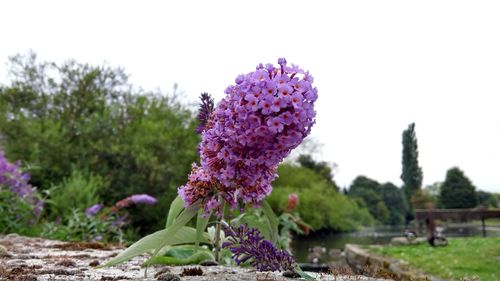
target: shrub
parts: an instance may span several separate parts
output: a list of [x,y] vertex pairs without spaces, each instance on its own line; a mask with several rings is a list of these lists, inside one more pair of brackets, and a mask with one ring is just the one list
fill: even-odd
[[34,235],[36,231],[33,227],[38,220],[43,206],[43,202],[40,196],[35,189],[28,183],[29,175],[21,171],[18,165],[9,162],[4,156],[3,152],[0,151],[0,233],[5,233],[14,232],[27,235]]
[[86,175],[81,171],[73,169],[70,174],[69,178],[64,178],[62,182],[54,186],[50,189],[47,210],[52,218],[64,218],[74,216],[73,210],[83,211],[88,207],[101,201],[98,195],[99,191],[105,188],[105,185],[101,177],[98,176]]
[[268,200],[273,208],[278,213],[283,212],[286,207],[287,200],[289,193],[297,193],[299,197],[299,203],[296,209],[302,219],[307,223],[315,230],[326,229],[336,231],[352,231],[364,225],[369,225],[373,223],[373,219],[368,212],[366,208],[359,207],[355,202],[344,195],[336,191],[336,188],[327,182],[324,177],[307,168],[299,167],[287,164],[284,164],[279,167],[279,173],[280,177],[273,183],[274,188],[272,193]]
[[46,222],[43,226],[41,235],[47,238],[61,240],[92,241],[97,241],[108,242],[113,241],[121,243],[134,240],[136,235],[131,228],[125,229],[129,221],[129,212],[124,209],[133,205],[142,204],[153,205],[157,203],[156,199],[146,194],[135,194],[119,201],[111,207],[107,207],[102,204],[94,204],[83,210],[76,208],[70,210],[71,212],[70,216],[65,216],[63,220],[52,222]]
[[133,226],[146,233],[163,226],[163,222],[159,220],[175,196],[177,187],[184,183],[192,163],[198,159],[197,146],[199,138],[194,131],[196,123],[192,113],[179,101],[176,93],[168,95],[160,92],[147,92],[136,90],[128,83],[127,76],[122,69],[90,65],[69,61],[60,65],[50,62],[38,62],[34,53],[26,56],[17,55],[10,60],[11,83],[0,88],[0,128],[6,155],[14,159],[21,159],[39,168],[32,172],[32,183],[42,189],[48,189],[54,185],[64,184],[63,179],[71,178],[71,168],[99,177],[106,183],[98,192],[103,202],[114,202],[131,194],[147,192],[160,200],[153,208],[141,208],[131,213]]

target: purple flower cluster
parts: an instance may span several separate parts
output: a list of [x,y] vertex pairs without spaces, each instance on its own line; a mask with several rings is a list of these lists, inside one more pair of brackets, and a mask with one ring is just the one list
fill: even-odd
[[85,213],[87,217],[91,217],[96,215],[103,207],[103,205],[101,204],[95,204],[85,210]]
[[254,228],[250,228],[246,225],[241,225],[236,229],[226,226],[224,230],[225,234],[229,241],[223,243],[222,247],[229,249],[233,255],[233,258],[238,265],[245,262],[249,261],[251,265],[260,271],[281,271],[292,270],[295,262],[292,257],[288,252],[275,248],[271,242],[263,238],[258,230]]
[[312,86],[313,78],[309,73],[294,65],[288,67],[285,59],[280,58],[276,67],[271,64],[257,66],[256,70],[245,75],[241,75],[236,78],[236,84],[228,87],[225,92],[226,96],[218,105],[204,124],[200,146],[201,166],[194,165],[187,184],[179,188],[179,194],[187,207],[200,199],[206,212],[217,208],[221,203],[218,194],[234,208],[240,203],[252,203],[258,205],[272,190],[271,183],[277,176],[277,165],[309,134],[315,118],[314,103],[317,98],[317,89]]
[[32,206],[34,212],[37,217],[39,216],[43,208],[43,201],[37,197],[36,193],[36,189],[34,188],[28,183],[30,178],[29,174],[25,173],[22,173],[19,167],[19,164],[15,164],[11,163],[5,158],[4,154],[0,150],[0,191],[4,187],[8,187],[10,191],[18,196],[23,200],[24,200]]
[[157,199],[149,195],[145,194],[135,194],[121,200],[115,204],[117,206],[116,207],[120,208],[127,207],[132,204],[140,204],[153,205],[157,203]]
[[199,111],[198,118],[200,122],[199,126],[196,128],[196,132],[200,134],[202,133],[210,117],[210,116],[214,109],[214,101],[208,93],[202,93],[200,99],[201,99]]

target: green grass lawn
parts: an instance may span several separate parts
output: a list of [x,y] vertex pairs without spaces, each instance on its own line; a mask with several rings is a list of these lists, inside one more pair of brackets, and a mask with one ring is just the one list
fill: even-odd
[[425,273],[443,278],[461,280],[465,278],[471,279],[478,276],[482,281],[496,280],[500,280],[500,237],[488,238],[471,237],[469,238],[455,238],[449,239],[448,245],[444,247],[431,247],[428,243],[417,245],[393,246],[385,246],[381,248],[372,248],[371,251],[381,255],[408,261],[414,267]]

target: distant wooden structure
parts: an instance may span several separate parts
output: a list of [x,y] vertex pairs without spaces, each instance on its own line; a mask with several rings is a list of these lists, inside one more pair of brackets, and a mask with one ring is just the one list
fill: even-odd
[[481,220],[482,224],[482,229],[483,237],[487,236],[486,235],[485,220],[492,218],[500,218],[500,210],[490,210],[482,208],[477,208],[473,209],[415,209],[415,218],[421,222],[425,222],[427,229],[428,235],[431,236],[435,233],[435,220],[450,220],[467,221],[476,219]]

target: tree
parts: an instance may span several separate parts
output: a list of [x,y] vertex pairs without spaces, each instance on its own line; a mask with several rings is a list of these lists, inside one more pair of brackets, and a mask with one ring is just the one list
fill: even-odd
[[441,193],[440,191],[439,201],[440,205],[444,208],[474,208],[477,204],[477,196],[475,191],[475,187],[472,183],[458,167],[453,167],[447,171],[446,178],[444,182],[441,187]]
[[349,188],[348,196],[354,198],[358,198],[362,200],[372,216],[380,222],[386,224],[384,223],[388,223],[389,215],[389,211],[383,200],[381,186],[378,182],[374,180],[364,176],[357,176]]
[[403,189],[405,193],[407,201],[409,202],[413,194],[416,190],[420,189],[422,184],[423,176],[422,170],[418,163],[418,148],[416,135],[415,130],[415,122],[409,125],[407,130],[403,131],[402,138],[403,149],[402,156],[402,171],[401,178],[404,184]]
[[399,225],[404,223],[406,214],[408,209],[408,205],[403,191],[393,184],[389,182],[381,186],[383,200],[389,212],[389,217],[386,223],[392,225]]
[[282,212],[286,209],[289,194],[296,193],[300,199],[296,210],[300,215],[303,220],[312,226],[313,230],[327,229],[335,231],[352,231],[362,226],[371,225],[374,220],[366,208],[362,207],[354,200],[340,192],[335,191],[327,181],[321,175],[310,169],[290,164],[281,164],[278,169],[279,176],[273,183],[273,191],[267,200],[277,214]]
[[338,192],[338,188],[335,183],[333,179],[333,174],[332,169],[328,163],[324,161],[320,161],[320,162],[314,160],[311,155],[307,154],[301,154],[297,159],[298,162],[302,167],[310,169],[314,171],[318,174],[322,176],[326,181],[335,187]]
[[499,205],[498,200],[493,193],[491,193],[483,191],[477,191],[478,203],[478,205],[483,206],[487,208],[491,207],[494,208],[498,208]]
[[436,198],[431,195],[427,189],[421,189],[416,191],[413,195],[411,199],[411,204],[412,208],[417,209],[431,209],[435,208],[436,202]]

